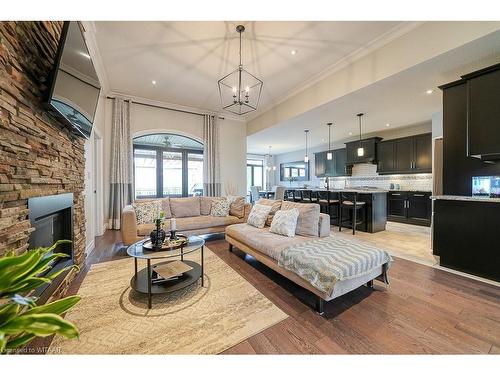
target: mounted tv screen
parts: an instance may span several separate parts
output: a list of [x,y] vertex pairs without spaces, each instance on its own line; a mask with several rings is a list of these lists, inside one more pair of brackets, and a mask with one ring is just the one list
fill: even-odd
[[54,67],[52,84],[48,102],[52,111],[65,122],[78,134],[86,138],[90,138],[101,87],[86,45],[81,26],[78,22],[65,22],[62,31],[58,54]]

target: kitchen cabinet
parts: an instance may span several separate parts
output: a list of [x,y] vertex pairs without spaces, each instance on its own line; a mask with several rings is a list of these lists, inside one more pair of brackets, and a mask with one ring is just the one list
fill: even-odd
[[332,177],[345,176],[350,174],[350,168],[346,165],[346,161],[347,157],[346,148],[343,149],[331,150],[332,154],[332,159],[330,160],[327,159],[327,151],[315,153],[315,173],[316,177]]
[[496,66],[492,67],[462,77],[467,80],[467,130],[468,156],[479,158],[482,160],[500,160],[500,128],[499,124],[500,112],[500,63]]
[[374,163],[377,159],[377,150],[376,145],[383,139],[379,137],[373,137],[365,139],[361,140],[361,145],[364,149],[364,156],[358,156],[357,151],[360,146],[360,141],[354,141],[346,143],[347,160],[347,164],[351,165],[361,163]]
[[403,173],[407,174],[416,173],[428,173],[432,172],[432,140],[431,133],[427,133],[419,135],[389,140],[377,144],[377,172],[380,174],[386,174]]
[[430,198],[431,192],[390,191],[388,194],[387,203],[387,208],[388,220],[406,223],[426,226],[430,226],[432,207]]

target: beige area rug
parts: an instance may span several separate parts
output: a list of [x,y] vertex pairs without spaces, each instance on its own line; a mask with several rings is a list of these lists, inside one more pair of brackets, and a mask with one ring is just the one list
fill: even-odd
[[[132,291],[129,284],[134,272],[134,263],[132,258],[102,263],[93,265],[84,280],[78,293],[83,298],[71,311],[66,314],[66,318],[76,324],[80,331],[80,338],[73,340],[56,337],[50,346],[57,354],[217,354],[275,324],[288,316],[212,252],[205,247],[205,286],[201,288],[201,281],[173,294],[153,295],[152,310],[147,310],[147,295]],[[145,261],[139,261],[139,269],[145,267]],[[200,257],[198,252],[194,256]]]

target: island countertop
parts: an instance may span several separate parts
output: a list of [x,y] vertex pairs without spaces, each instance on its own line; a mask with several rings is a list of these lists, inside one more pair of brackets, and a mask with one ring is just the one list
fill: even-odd
[[[327,191],[335,192],[357,193],[364,194],[377,194],[388,193],[389,191],[390,190],[376,189],[359,189],[354,188],[338,189],[333,189],[331,188]],[[293,187],[289,188],[285,188],[285,189],[290,190],[301,190],[322,191],[326,191],[328,190],[324,188],[302,188]]]
[[444,200],[465,201],[482,202],[491,203],[500,203],[500,198],[490,198],[486,197],[470,196],[466,196],[444,195],[440,195],[438,196],[431,196],[431,199],[436,200]]

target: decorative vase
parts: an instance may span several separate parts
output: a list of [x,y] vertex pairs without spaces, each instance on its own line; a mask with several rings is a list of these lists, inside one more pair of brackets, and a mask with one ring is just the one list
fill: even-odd
[[152,247],[156,249],[161,249],[164,241],[165,241],[166,235],[165,231],[161,228],[161,219],[156,219],[155,221],[156,227],[150,234],[151,241],[152,243]]

